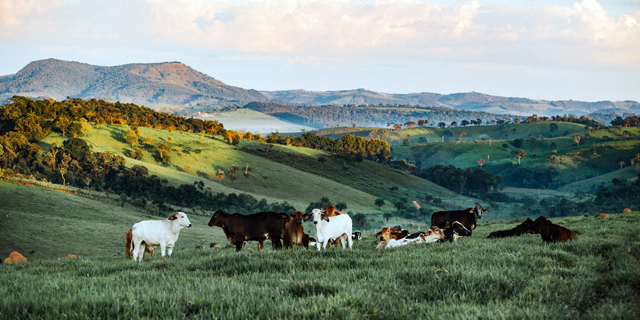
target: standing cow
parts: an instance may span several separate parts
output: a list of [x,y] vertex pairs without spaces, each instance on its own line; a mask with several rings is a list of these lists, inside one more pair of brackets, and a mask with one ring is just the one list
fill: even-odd
[[439,227],[441,229],[447,229],[451,227],[455,221],[457,221],[469,230],[473,230],[476,228],[477,222],[482,216],[482,212],[488,212],[488,210],[484,208],[478,203],[474,208],[470,208],[462,210],[448,211],[442,211],[433,213],[431,220],[431,225]]
[[236,246],[236,251],[241,251],[244,241],[259,241],[258,249],[262,249],[264,240],[269,239],[272,241],[272,248],[276,250],[282,248],[282,244],[281,239],[283,234],[284,222],[283,218],[288,216],[284,214],[273,212],[263,212],[247,215],[243,215],[238,213],[230,214],[219,209],[213,215],[208,224],[210,226],[217,226],[222,228],[228,241],[232,244]]
[[142,221],[133,225],[132,234],[133,260],[142,261],[145,250],[145,245],[156,246],[160,246],[162,257],[165,257],[165,248],[170,257],[174,246],[178,238],[180,230],[185,227],[191,227],[192,225],[184,212],[179,212],[164,220]]
[[353,240],[350,236],[352,233],[352,221],[350,217],[345,214],[329,217],[322,213],[322,210],[316,208],[312,210],[313,221],[316,229],[316,240],[317,238],[316,246],[320,251],[322,242],[322,249],[326,249],[327,244],[330,239],[340,238],[343,248],[346,247],[345,241],[342,235],[346,234],[346,241],[350,250],[353,244]]

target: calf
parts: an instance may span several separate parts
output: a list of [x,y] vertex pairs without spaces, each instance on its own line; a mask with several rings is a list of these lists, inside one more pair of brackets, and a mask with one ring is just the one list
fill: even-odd
[[569,240],[578,240],[577,236],[570,230],[564,227],[554,224],[549,220],[545,217],[541,216],[534,221],[535,224],[534,229],[535,232],[540,234],[542,238],[545,242],[565,242]]
[[391,238],[398,240],[398,239],[406,237],[410,233],[406,230],[399,230],[395,227],[391,228],[392,227],[385,227],[379,232],[375,234],[376,238],[379,237],[384,233],[389,233]]
[[283,230],[283,244],[285,248],[289,249],[293,249],[294,244],[300,246],[304,246],[308,248],[308,239],[306,246],[304,243],[304,232],[302,224],[303,220],[303,213],[298,211],[293,214],[284,217],[285,224]]
[[345,212],[339,212],[335,206],[326,206],[323,213],[324,214],[329,217],[335,216],[343,214],[348,214]]
[[[128,259],[133,257],[133,252],[132,247],[133,249],[132,242],[132,229],[129,229],[126,235],[126,251],[125,255]],[[141,243],[145,244],[145,252],[149,252],[150,256],[151,257],[152,257],[155,247],[154,247],[147,245],[144,241]],[[144,252],[143,254],[143,259],[144,257]]]
[[227,213],[222,210],[217,210],[213,215],[208,224],[210,226],[217,226],[222,228],[228,240],[231,244],[236,246],[236,251],[241,251],[244,241],[259,241],[258,249],[262,249],[264,240],[269,239],[272,241],[272,249],[277,250],[282,248],[281,238],[283,234],[284,224],[283,218],[284,214],[273,212],[261,212],[248,215],[244,215],[237,213],[231,214]]
[[444,237],[442,240],[443,242],[446,241],[452,242],[457,240],[458,237],[465,236],[470,236],[472,235],[472,231],[463,226],[462,224],[457,221],[454,221],[454,222],[451,227],[450,227],[446,229],[442,230]]
[[534,221],[529,218],[527,218],[524,222],[517,226],[511,229],[507,230],[496,231],[489,234],[487,238],[501,238],[515,236],[519,236],[526,233],[532,234],[535,233],[534,228]]
[[139,222],[133,225],[132,234],[133,260],[142,261],[144,255],[145,249],[142,245],[160,246],[162,257],[165,257],[165,248],[170,257],[174,246],[178,238],[180,230],[185,227],[191,227],[192,225],[184,212],[179,212],[164,220],[144,221]]
[[362,239],[361,232],[358,230],[357,230],[352,233],[352,240],[354,241],[358,241]]
[[441,230],[437,226],[432,226],[431,229],[424,232],[418,232],[410,234],[400,239],[396,239],[392,238],[391,231],[384,232],[381,236],[382,238],[381,245],[378,246],[378,248],[391,248],[416,243],[430,243],[440,241],[444,239],[444,236]]
[[442,211],[433,213],[431,220],[431,226],[437,226],[441,229],[446,229],[450,227],[456,221],[462,224],[466,229],[472,230],[476,228],[477,224],[477,220],[482,217],[482,212],[488,212],[488,210],[483,208],[479,203],[473,208],[469,208],[464,210],[448,211]]
[[[346,247],[345,241],[342,237],[343,234],[351,235],[352,231],[352,221],[350,217],[345,214],[329,217],[323,214],[321,210],[316,208],[312,210],[313,221],[316,229],[316,236],[317,240],[316,244],[319,251],[321,247],[320,243],[322,243],[322,249],[326,249],[327,244],[330,239],[340,238],[343,248]],[[348,235],[346,241],[350,249],[352,248],[353,240]]]

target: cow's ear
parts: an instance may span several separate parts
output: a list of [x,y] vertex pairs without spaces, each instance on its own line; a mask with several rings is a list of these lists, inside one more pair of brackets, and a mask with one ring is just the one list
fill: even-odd
[[310,214],[306,214],[304,215],[303,216],[303,221],[306,221],[310,219],[312,215]]
[[380,236],[382,233],[382,231],[378,232],[377,232],[375,236],[376,238]]
[[175,215],[170,216],[168,219],[171,220],[176,220],[177,218],[177,216]]
[[329,217],[325,215],[322,215],[322,220],[324,220],[328,222],[329,222]]

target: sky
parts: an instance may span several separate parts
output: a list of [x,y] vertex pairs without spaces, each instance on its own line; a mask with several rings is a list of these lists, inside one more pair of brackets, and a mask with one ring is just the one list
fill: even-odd
[[550,100],[612,101],[633,100],[640,101],[640,0],[538,0],[490,1],[463,0],[405,1],[366,1],[327,0],[309,1],[278,0],[274,1],[146,0],[0,0],[0,75],[15,74],[31,61],[52,58],[104,66],[172,61],[179,61],[227,84],[244,88],[270,91],[301,89],[315,91],[363,89],[386,93],[432,92],[445,94],[474,91],[493,95]]

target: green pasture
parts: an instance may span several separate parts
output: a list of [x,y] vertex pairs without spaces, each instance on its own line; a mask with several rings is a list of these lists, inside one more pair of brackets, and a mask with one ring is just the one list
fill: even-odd
[[[236,193],[248,193],[258,199],[265,198],[270,201],[286,201],[301,211],[312,201],[316,201],[324,196],[335,202],[346,202],[349,210],[364,211],[373,211],[378,209],[373,205],[378,196],[355,185],[345,183],[341,165],[339,170],[327,169],[322,176],[296,168],[293,156],[304,156],[313,158],[319,170],[318,156],[323,155],[331,162],[330,153],[306,148],[300,148],[275,145],[268,154],[291,154],[290,162],[283,163],[240,151],[240,147],[266,149],[267,144],[242,140],[238,146],[230,145],[218,136],[212,136],[146,128],[140,128],[142,138],[134,147],[143,149],[143,158],[141,162],[128,157],[133,147],[122,138],[122,133],[130,128],[126,126],[117,126],[103,125],[82,137],[92,146],[94,152],[109,151],[126,157],[128,166],[142,164],[148,167],[150,173],[167,179],[173,184],[191,183],[202,180],[213,192]],[[164,166],[152,147],[161,142],[166,142],[171,140],[171,164]],[[64,139],[58,133],[53,133],[41,140],[41,144],[45,149],[52,143],[62,144]],[[374,165],[376,169],[362,169],[371,171],[376,170],[384,177],[386,172],[394,170],[367,161],[358,165],[363,168]],[[415,183],[414,176],[398,194],[407,197],[409,193],[414,194]],[[233,180],[228,174],[228,169],[232,166],[237,166],[239,169]],[[431,182],[420,180],[426,189],[435,187]],[[223,179],[219,181],[216,176],[217,171],[225,172]],[[151,142],[144,145],[140,144],[151,136]],[[388,203],[386,210],[392,209],[392,205]],[[246,176],[245,171],[248,164],[249,170]],[[324,165],[331,168],[330,163]],[[269,177],[264,181],[265,176]]]
[[[45,197],[50,190],[37,191],[32,187],[21,186],[7,196],[17,201],[0,209],[3,216],[2,234],[13,233],[9,247],[29,241],[35,254],[23,251],[31,262],[0,265],[0,317],[5,319],[46,318],[92,319],[101,318],[128,318],[277,319],[281,318],[404,319],[446,318],[463,319],[529,318],[534,319],[634,319],[640,317],[640,244],[638,212],[611,215],[610,219],[603,220],[591,215],[553,219],[553,222],[572,229],[579,239],[565,243],[544,243],[538,235],[527,235],[506,239],[486,239],[490,232],[515,227],[520,221],[481,223],[470,237],[464,237],[453,243],[418,244],[394,249],[375,250],[378,240],[370,233],[352,249],[332,248],[322,252],[301,249],[274,251],[269,248],[257,252],[254,241],[237,253],[232,247],[191,249],[202,241],[220,240],[221,230],[203,225],[207,217],[189,216],[195,227],[182,230],[173,255],[163,259],[155,256],[138,264],[124,257],[124,234],[131,223],[143,218],[114,207],[91,205],[90,201],[69,199],[54,202]],[[20,208],[31,205],[27,192],[38,193],[44,214],[9,224],[5,221],[22,218]],[[64,212],[68,202],[69,207],[85,207],[85,212]],[[78,260],[65,259],[68,252],[80,255]],[[62,245],[73,245],[75,250],[59,251]],[[3,258],[13,248],[1,248]],[[51,252],[49,256],[36,256],[36,252]],[[4,218],[9,209],[12,217]]]

